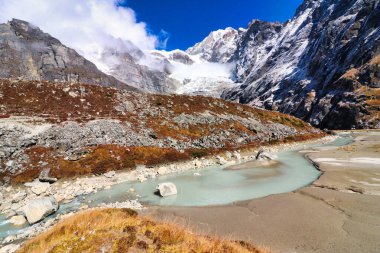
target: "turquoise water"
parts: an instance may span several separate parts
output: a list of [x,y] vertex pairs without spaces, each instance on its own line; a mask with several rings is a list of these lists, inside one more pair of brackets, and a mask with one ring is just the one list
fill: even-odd
[[[194,170],[181,173],[163,176],[143,182],[128,182],[117,185],[108,190],[104,190],[87,197],[85,201],[91,200],[91,205],[96,205],[103,202],[110,202],[121,201],[133,198],[138,198],[142,203],[150,205],[191,206],[200,206],[228,204],[233,202],[246,200],[263,197],[274,194],[289,192],[310,184],[320,177],[320,172],[298,151],[304,148],[332,147],[343,146],[352,142],[352,138],[348,135],[343,135],[331,143],[294,147],[292,150],[279,152],[278,157],[279,165],[273,168],[261,167],[239,170],[223,170],[228,166],[214,166],[204,169],[198,171]],[[165,182],[173,182],[177,187],[178,195],[162,198],[154,194],[157,184]],[[127,191],[131,188],[135,189],[135,194],[132,194]],[[202,176],[194,176],[194,172],[198,172]]]
[[[204,169],[196,171],[196,170],[164,176],[154,179],[148,180],[142,183],[138,182],[127,182],[116,185],[107,190],[103,190],[93,194],[76,198],[73,202],[63,205],[61,205],[57,213],[65,213],[78,209],[82,202],[91,206],[95,206],[101,203],[121,202],[130,199],[134,199],[138,198],[142,203],[150,205],[195,206],[219,205],[257,198],[280,193],[289,192],[310,184],[320,176],[320,172],[302,156],[304,155],[298,151],[304,148],[327,148],[347,145],[352,142],[352,138],[348,135],[341,135],[338,139],[327,144],[306,146],[302,145],[291,150],[279,152],[277,160],[280,162],[278,166],[246,169],[238,170],[223,170],[228,166],[214,166]],[[162,198],[154,194],[157,184],[164,182],[173,182],[177,187],[178,195]],[[12,226],[4,220],[4,217],[0,216],[0,238],[16,233],[22,228]],[[202,176],[194,176],[194,172],[198,172]],[[130,187],[134,189],[134,193],[129,192]]]
[[[278,193],[289,192],[309,184],[318,178],[320,174],[309,162],[296,152],[280,152],[277,159],[282,163],[272,168],[267,167],[238,170],[224,170],[225,166],[214,166],[198,171],[190,171],[178,174],[174,174],[148,180],[142,183],[138,182],[133,182],[123,183],[108,190],[105,190],[90,196],[87,199],[97,203],[102,202],[106,199],[111,202],[115,201],[119,201],[126,197],[125,194],[131,188],[135,189],[136,194],[140,195],[139,199],[141,203],[152,205],[194,206],[218,205],[231,203],[237,201],[252,199]],[[178,191],[178,195],[162,198],[154,194],[157,184],[164,182],[171,182],[175,184]],[[198,172],[202,176],[193,176],[194,172]]]

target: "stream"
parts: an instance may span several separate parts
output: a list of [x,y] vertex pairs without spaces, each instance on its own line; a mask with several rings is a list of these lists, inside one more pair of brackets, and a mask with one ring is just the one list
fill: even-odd
[[[248,200],[263,197],[274,194],[290,192],[303,187],[309,185],[319,178],[321,174],[304,156],[303,149],[311,150],[312,149],[320,150],[333,149],[337,147],[346,145],[352,142],[353,138],[348,135],[340,134],[339,138],[332,142],[325,144],[320,144],[306,145],[301,144],[289,150],[277,152],[277,158],[278,164],[273,166],[257,167],[238,170],[225,170],[230,165],[225,165],[211,166],[207,168],[162,176],[142,182],[126,182],[116,185],[106,190],[101,190],[92,194],[78,197],[69,203],[60,205],[59,210],[53,215],[63,214],[78,210],[82,204],[86,204],[91,207],[104,203],[121,202],[132,199],[138,199],[143,205],[198,206],[204,206],[229,204],[238,201]],[[177,195],[162,198],[154,194],[157,184],[164,182],[171,182],[175,184],[178,191]],[[25,227],[17,227],[12,225],[0,214],[0,239],[12,234],[16,234]],[[133,192],[129,190],[134,188]]]

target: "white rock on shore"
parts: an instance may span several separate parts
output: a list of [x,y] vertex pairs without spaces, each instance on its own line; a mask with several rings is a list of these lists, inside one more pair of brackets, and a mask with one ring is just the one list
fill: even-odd
[[38,222],[49,215],[55,213],[58,209],[58,204],[55,199],[54,197],[48,197],[46,198],[42,198],[29,201],[22,209],[22,211],[25,215],[29,223],[32,224]]
[[164,197],[168,196],[175,195],[177,194],[177,190],[176,185],[170,182],[166,182],[168,183],[162,183],[157,186],[157,190],[160,196]]

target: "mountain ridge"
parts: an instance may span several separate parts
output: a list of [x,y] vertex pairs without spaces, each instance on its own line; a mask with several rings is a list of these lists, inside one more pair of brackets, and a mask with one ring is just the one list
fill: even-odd
[[344,129],[374,127],[380,128],[379,115],[368,109],[367,96],[361,91],[363,86],[373,89],[379,89],[378,72],[379,65],[375,64],[367,74],[367,78],[359,78],[353,87],[346,82],[342,83],[342,77],[352,69],[362,68],[366,64],[380,54],[380,33],[378,21],[380,16],[380,8],[379,1],[373,0],[360,0],[343,1],[324,0],[322,1],[305,1],[297,10],[295,17],[282,25],[278,24],[278,29],[273,29],[275,25],[260,21],[262,27],[258,26],[258,22],[251,23],[245,40],[239,42],[239,54],[235,76],[242,84],[223,93],[223,98],[294,115],[321,128]]
[[26,80],[42,80],[86,83],[107,86],[112,86],[129,90],[137,90],[124,83],[117,80],[113,77],[105,74],[98,69],[94,64],[81,56],[74,50],[65,46],[57,39],[42,31],[37,27],[25,21],[14,19],[6,23],[0,25],[0,60],[1,64],[0,69],[0,78],[12,78]]

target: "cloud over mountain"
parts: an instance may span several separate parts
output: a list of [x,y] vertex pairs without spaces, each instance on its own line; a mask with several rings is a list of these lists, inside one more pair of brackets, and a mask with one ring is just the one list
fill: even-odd
[[135,13],[132,9],[124,7],[118,7],[117,1],[113,0],[23,0],[14,1],[0,0],[0,22],[6,22],[14,18],[25,20],[39,27],[44,31],[49,33],[60,40],[66,45],[75,49],[81,54],[101,68],[106,68],[100,61],[100,56],[104,48],[108,47],[117,48],[126,48],[131,43],[138,46],[142,51],[147,51],[162,45],[157,36],[150,34],[145,23],[137,21]]

